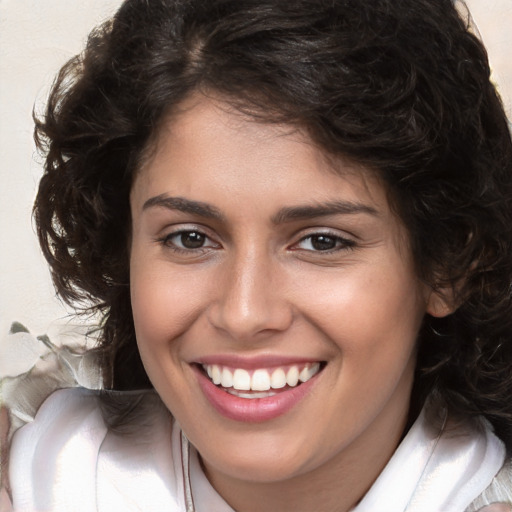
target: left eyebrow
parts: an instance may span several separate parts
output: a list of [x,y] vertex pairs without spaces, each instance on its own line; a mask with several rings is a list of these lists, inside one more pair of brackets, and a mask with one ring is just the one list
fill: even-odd
[[204,202],[190,200],[182,197],[172,197],[162,194],[146,200],[142,207],[142,211],[154,207],[162,207],[171,210],[181,211],[182,212],[200,216],[206,218],[218,220],[224,220],[224,217],[218,209]]
[[279,224],[297,220],[305,220],[320,217],[343,214],[345,215],[364,214],[375,216],[379,216],[379,212],[374,208],[364,204],[345,201],[335,201],[320,204],[295,206],[282,208],[279,212],[272,217],[273,224]]

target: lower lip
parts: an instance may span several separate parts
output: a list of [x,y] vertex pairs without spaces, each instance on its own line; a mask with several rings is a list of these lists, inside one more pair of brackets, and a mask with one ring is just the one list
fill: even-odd
[[241,422],[257,423],[267,421],[278,417],[284,414],[300,402],[309,392],[314,385],[319,374],[316,375],[306,382],[301,384],[296,387],[279,392],[272,397],[250,399],[238,397],[227,392],[213,384],[210,379],[203,374],[198,368],[195,368],[200,386],[204,394],[214,408],[222,415],[230,419]]

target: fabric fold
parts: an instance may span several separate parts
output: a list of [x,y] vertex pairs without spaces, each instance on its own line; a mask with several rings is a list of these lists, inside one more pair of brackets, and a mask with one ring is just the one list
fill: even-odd
[[[181,430],[155,392],[121,393],[120,399],[130,402],[137,400],[136,411],[129,424],[117,429],[100,401],[98,392],[79,389],[68,389],[56,392],[42,405],[33,422],[20,429],[14,436],[11,453],[10,470],[14,510],[20,512],[126,512],[134,511],[169,512],[187,512],[187,466],[190,474],[191,499],[196,512],[234,512],[213,488],[203,471],[197,451],[189,446],[190,459],[184,460]],[[448,420],[435,427],[431,410],[427,407],[422,412],[378,478],[353,512],[458,512],[473,510],[471,503],[484,493],[486,502],[493,498],[486,490],[503,485],[494,478],[498,474],[509,474],[510,466],[505,464],[505,446],[494,434],[490,425],[483,420],[461,425]]]
[[353,512],[430,512],[461,512],[467,509],[471,504],[490,484],[503,465],[506,454],[504,444],[494,434],[490,425],[483,419],[475,420],[474,425],[459,425],[449,420],[443,421],[437,429],[426,419],[432,417],[431,403],[422,412],[380,475],[362,501],[354,508]]

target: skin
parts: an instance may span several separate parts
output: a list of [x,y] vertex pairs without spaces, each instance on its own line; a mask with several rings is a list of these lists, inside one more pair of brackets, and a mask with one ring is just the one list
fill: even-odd
[[[155,388],[198,451],[210,482],[231,506],[240,512],[348,510],[360,500],[388,461],[399,442],[406,424],[415,362],[415,341],[426,312],[439,316],[447,313],[444,301],[417,279],[404,226],[390,209],[384,188],[371,173],[340,159],[334,167],[305,135],[292,127],[259,123],[233,111],[222,101],[195,95],[161,128],[155,149],[134,182],[130,200],[133,222],[131,254],[131,293],[136,332],[142,359]],[[277,355],[327,363],[308,394],[293,408],[277,418],[255,424],[228,419],[216,411],[202,393],[192,364],[199,359],[221,353],[245,357]],[[324,205],[339,202],[359,207],[348,212],[316,212],[314,216],[285,218],[286,208]],[[219,214],[215,218],[198,211],[182,211],[161,199],[171,197],[200,202]],[[329,250],[318,250],[319,235],[328,235]],[[201,233],[200,248],[187,249],[194,234]]]

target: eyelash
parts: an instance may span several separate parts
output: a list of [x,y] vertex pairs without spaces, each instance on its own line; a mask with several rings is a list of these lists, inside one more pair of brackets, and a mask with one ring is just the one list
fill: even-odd
[[[311,246],[314,242],[313,241],[314,238],[323,238],[331,240],[335,245],[335,247],[328,249],[323,250],[305,249],[306,251],[311,252],[322,254],[330,254],[340,252],[338,251],[350,250],[354,249],[356,245],[355,241],[341,236],[338,234],[330,232],[315,232],[307,235],[303,237],[295,244],[295,246],[309,239]],[[293,249],[296,250],[301,250],[299,249]]]
[[[200,252],[213,248],[217,248],[221,246],[211,241],[211,238],[200,229],[184,229],[170,233],[156,240],[160,244],[176,253],[181,253],[188,254]],[[309,253],[328,254],[336,253],[340,251],[351,250],[356,247],[355,241],[343,237],[338,234],[331,232],[313,232],[301,238],[298,242],[294,243],[291,250],[298,251],[303,250]],[[199,235],[203,241],[203,245],[198,247],[192,248],[180,247],[172,240],[182,236],[187,235]],[[332,248],[328,248],[324,250],[318,249],[315,250],[314,243],[315,237],[318,243],[322,237],[328,241],[336,245]],[[305,249],[298,246],[308,240],[312,248]],[[208,239],[211,243],[209,246],[204,244]],[[180,243],[183,245],[183,238]]]
[[[180,247],[171,241],[178,237],[183,236],[188,234],[189,236],[193,234],[198,235],[203,238],[204,241],[211,240],[204,232],[199,229],[181,229],[181,230],[169,233],[158,239],[156,241],[166,248],[171,250],[176,253],[183,253],[185,254],[196,253],[200,251],[202,252],[206,249],[218,247],[220,245],[213,243],[207,246],[201,245],[200,247],[192,248]],[[183,241],[180,242],[183,244]]]

